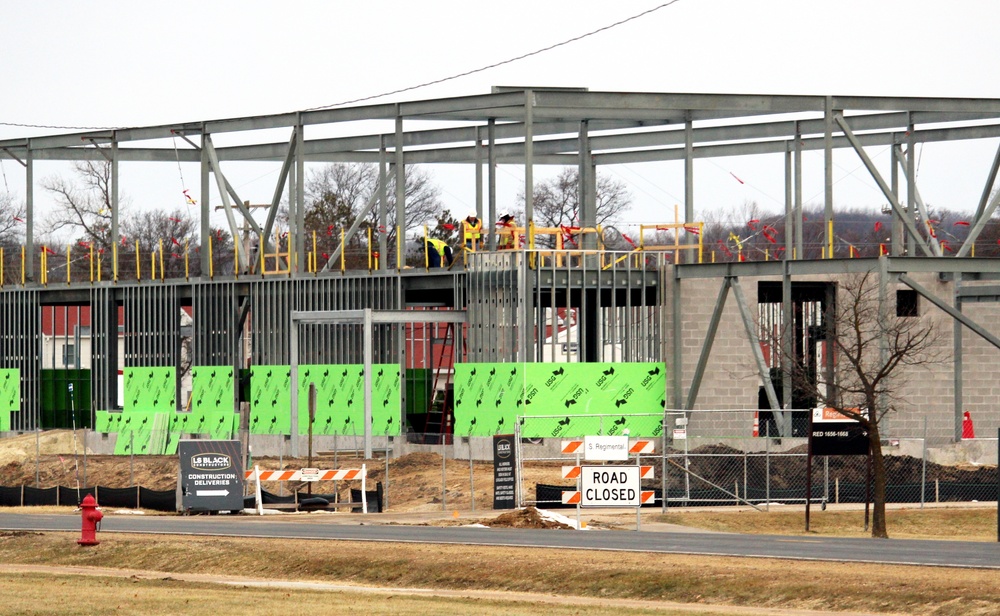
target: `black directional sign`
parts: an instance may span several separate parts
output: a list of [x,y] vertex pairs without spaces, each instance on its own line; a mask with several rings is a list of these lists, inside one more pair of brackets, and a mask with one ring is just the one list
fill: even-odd
[[867,455],[869,451],[868,431],[857,421],[849,419],[833,409],[814,409],[810,434],[811,455]]
[[237,511],[243,509],[243,468],[240,441],[236,440],[213,441],[205,440],[181,440],[178,445],[178,450],[180,465],[180,477],[181,505],[183,510],[206,511]]

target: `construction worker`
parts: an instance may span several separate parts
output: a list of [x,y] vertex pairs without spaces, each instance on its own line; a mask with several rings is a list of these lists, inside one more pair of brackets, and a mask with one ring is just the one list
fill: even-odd
[[444,241],[429,237],[425,239],[425,248],[428,268],[436,268],[446,266],[450,267],[453,262],[453,250]]
[[498,249],[511,249],[515,247],[514,229],[517,225],[513,215],[507,211],[503,211],[500,216],[497,223],[498,240],[497,245]]
[[464,244],[466,249],[474,251],[482,248],[482,243],[481,239],[482,233],[482,223],[475,212],[471,212],[462,222]]

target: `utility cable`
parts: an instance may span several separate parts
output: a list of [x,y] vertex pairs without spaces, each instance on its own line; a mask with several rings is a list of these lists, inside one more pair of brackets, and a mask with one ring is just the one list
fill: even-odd
[[[509,64],[556,49],[601,33],[644,17],[662,9],[667,8],[682,0],[671,0],[613,23],[545,47],[471,70],[419,84],[377,94],[331,104],[299,110],[304,112],[323,110],[358,103],[415,90],[447,82]],[[115,130],[119,127],[66,126],[8,122],[0,121],[0,126],[63,130]]]
[[315,111],[333,108],[380,98],[439,84],[482,72],[508,64],[512,63],[562,47],[628,23],[675,4],[681,0],[672,0],[621,20],[566,40],[514,57],[460,73],[415,85],[378,94],[317,107],[309,108],[301,111]]

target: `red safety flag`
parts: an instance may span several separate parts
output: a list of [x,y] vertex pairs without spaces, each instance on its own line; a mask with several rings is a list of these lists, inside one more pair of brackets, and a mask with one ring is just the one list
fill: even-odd
[[79,241],[78,244],[80,246],[87,249],[91,248],[91,244],[89,242],[83,241]]
[[171,253],[171,256],[176,259],[183,258],[177,253]]
[[771,243],[777,243],[776,238],[777,232],[774,228],[769,225],[763,227],[761,231],[765,238]]
[[[732,253],[728,248],[725,243],[721,240],[718,240],[718,244],[723,252],[729,257],[732,257]],[[998,243],[1000,243],[1000,240],[998,240]]]
[[729,172],[732,177],[738,181],[741,185],[746,183],[743,180],[736,176],[733,172]]
[[182,221],[181,219],[173,217],[168,217],[168,221],[169,220],[176,223],[181,223]]
[[747,226],[752,230],[756,230],[756,224],[759,223],[759,219],[752,219],[747,222]]
[[952,225],[955,226],[966,226],[966,227],[970,226],[970,223],[966,221],[957,221]]
[[690,225],[686,225],[685,224],[684,229],[687,233],[690,233],[696,235],[700,235],[700,231],[699,227]]
[[193,198],[191,197],[189,193],[189,189],[182,190],[184,195],[187,203],[191,205],[197,205],[197,201]]
[[56,252],[45,246],[43,246],[42,249],[45,253],[52,254],[57,254]]
[[627,235],[623,233],[622,238],[632,246],[637,247],[636,243],[628,236]]
[[326,230],[326,235],[328,236],[332,236],[334,228],[333,224],[329,225]]
[[20,218],[21,217],[14,216],[13,219],[18,222],[25,222],[24,219]]
[[172,244],[179,246],[181,246],[180,245],[179,241],[175,238],[172,237],[171,240]]
[[883,223],[877,220],[874,224],[874,231],[877,233],[881,231],[883,227]]
[[443,223],[442,226],[445,229],[451,231],[455,229],[455,225],[448,223]]

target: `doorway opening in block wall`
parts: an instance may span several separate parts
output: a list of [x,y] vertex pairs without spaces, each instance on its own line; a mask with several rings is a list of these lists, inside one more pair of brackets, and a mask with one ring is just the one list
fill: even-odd
[[760,281],[758,285],[758,334],[765,362],[779,404],[784,405],[784,383],[786,374],[790,377],[791,387],[791,421],[782,426],[773,413],[763,384],[759,389],[756,404],[759,411],[759,436],[808,436],[809,410],[817,405],[816,391],[828,393],[833,384],[833,347],[835,320],[833,316],[836,297],[836,282],[795,281],[791,283],[791,303],[790,344],[784,345],[785,318],[783,307],[783,290],[781,281]]

